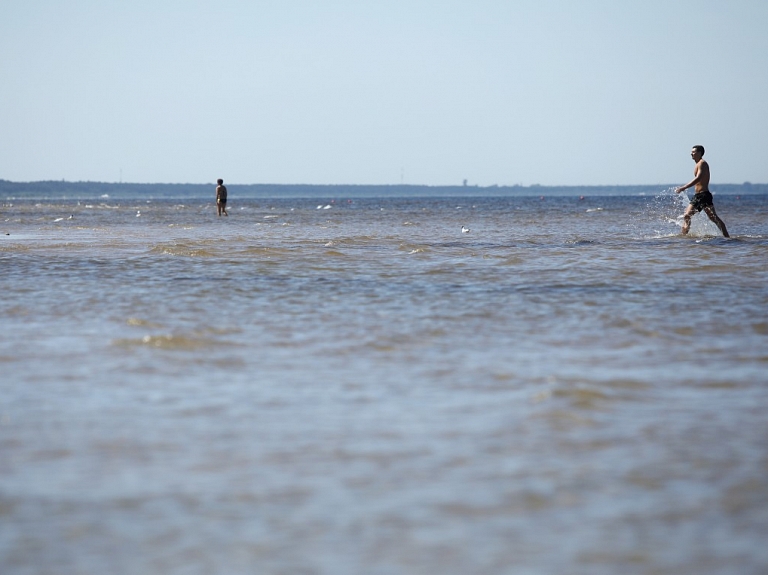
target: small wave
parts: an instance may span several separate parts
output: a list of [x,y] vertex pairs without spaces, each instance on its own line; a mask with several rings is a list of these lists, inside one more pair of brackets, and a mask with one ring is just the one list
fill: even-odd
[[152,328],[158,328],[163,327],[158,324],[156,324],[147,320],[132,317],[127,319],[126,323],[131,326],[147,327]]
[[190,335],[182,335],[164,334],[162,335],[148,335],[138,338],[123,338],[117,339],[112,342],[116,347],[135,348],[153,348],[171,350],[190,350],[207,349],[213,346],[229,345],[225,342],[196,334]]
[[196,245],[180,244],[172,244],[170,245],[157,245],[149,250],[149,254],[156,254],[177,256],[190,257],[214,257],[218,255],[217,251]]
[[558,398],[562,398],[568,400],[574,407],[582,409],[593,409],[597,408],[602,404],[608,401],[610,397],[602,391],[594,388],[584,387],[567,387],[553,390],[553,397]]
[[659,230],[655,230],[655,235],[650,238],[651,239],[674,238],[680,237],[682,235],[678,232],[663,232]]

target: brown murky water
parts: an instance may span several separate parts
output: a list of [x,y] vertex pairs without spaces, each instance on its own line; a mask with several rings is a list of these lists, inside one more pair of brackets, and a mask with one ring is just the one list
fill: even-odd
[[766,196],[716,197],[718,209],[734,237],[727,241],[700,217],[689,238],[676,235],[683,201],[666,191],[655,198],[402,198],[317,200],[232,198],[228,220],[203,200],[6,200],[0,207],[0,567],[3,574],[84,573],[488,574],[765,573],[768,569],[768,204]]

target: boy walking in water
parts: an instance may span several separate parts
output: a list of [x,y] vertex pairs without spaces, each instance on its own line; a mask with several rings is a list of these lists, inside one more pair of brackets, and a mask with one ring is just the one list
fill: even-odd
[[219,217],[223,214],[228,217],[228,213],[226,212],[227,194],[227,190],[223,183],[223,179],[217,179],[216,197],[217,211]]
[[679,193],[695,185],[695,193],[684,213],[684,221],[682,229],[682,235],[687,234],[690,228],[692,215],[699,212],[703,209],[711,220],[715,223],[722,233],[725,238],[730,237],[724,223],[716,213],[711,192],[709,191],[710,173],[709,165],[703,158],[705,150],[703,146],[696,145],[692,147],[691,156],[696,164],[694,172],[694,178],[688,183],[683,186],[678,187],[675,191]]

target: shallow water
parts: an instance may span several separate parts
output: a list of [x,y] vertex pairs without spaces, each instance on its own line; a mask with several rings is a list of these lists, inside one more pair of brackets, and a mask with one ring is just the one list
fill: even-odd
[[7,200],[0,205],[0,390],[0,570],[4,573],[315,573],[350,574],[665,573],[765,573],[768,569],[768,385],[768,196],[716,196],[715,202],[733,237],[727,240],[700,214],[687,238],[677,234],[685,200],[666,191],[655,197],[273,199],[231,198],[230,218],[217,218],[211,204],[200,199]]

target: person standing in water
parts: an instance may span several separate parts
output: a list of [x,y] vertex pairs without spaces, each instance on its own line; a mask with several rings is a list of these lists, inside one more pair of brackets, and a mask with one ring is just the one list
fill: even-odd
[[226,212],[227,194],[227,190],[223,183],[223,179],[217,179],[216,197],[217,211],[219,217],[223,214],[228,217],[228,213]]
[[709,218],[714,222],[722,233],[725,238],[730,237],[724,223],[716,213],[711,192],[709,191],[710,173],[709,165],[703,158],[705,151],[703,146],[697,145],[692,147],[691,156],[696,164],[694,172],[694,178],[688,183],[675,189],[675,193],[679,193],[691,187],[695,186],[695,193],[683,215],[684,221],[682,228],[682,234],[687,234],[690,228],[691,222],[691,218],[694,214],[704,210]]

